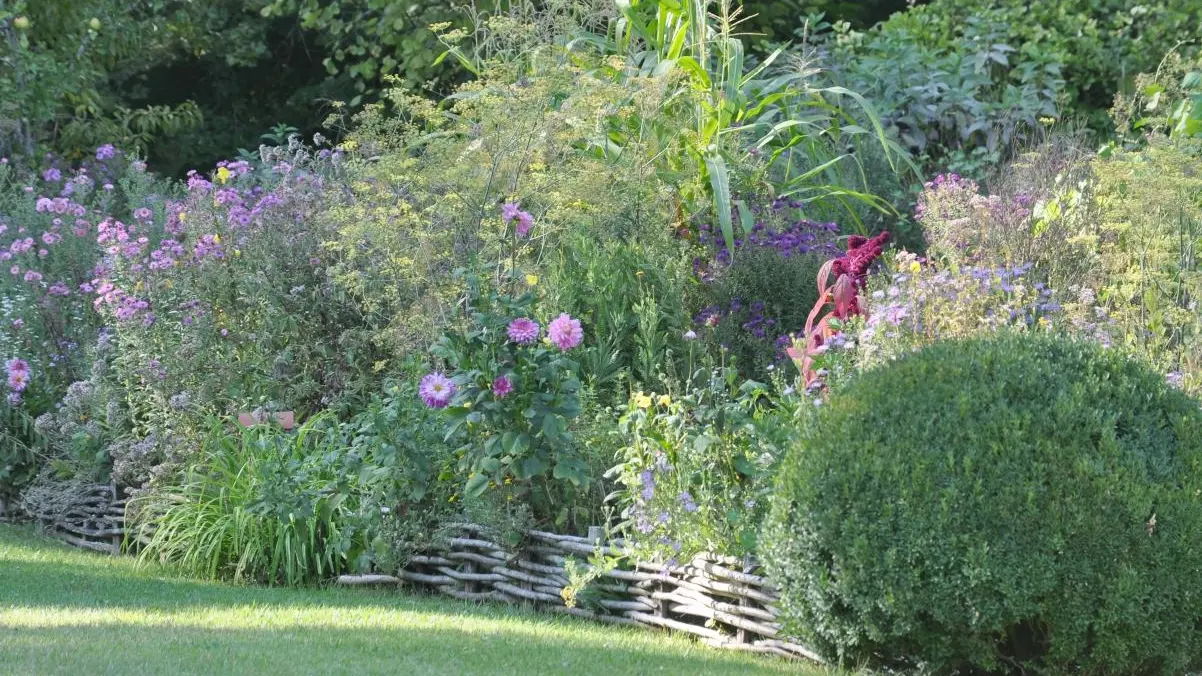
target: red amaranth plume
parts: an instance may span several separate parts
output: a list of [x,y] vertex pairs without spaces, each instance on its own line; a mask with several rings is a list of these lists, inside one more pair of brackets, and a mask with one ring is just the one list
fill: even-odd
[[[856,235],[849,237],[847,252],[841,257],[833,261],[830,272],[835,276],[834,293],[834,316],[842,320],[860,313],[858,302],[858,292],[866,286],[868,268],[882,253],[885,245],[891,236],[885,231],[870,239]],[[819,290],[822,291],[822,280],[819,280]]]
[[[881,254],[890,237],[889,232],[882,232],[871,239],[856,234],[848,238],[848,248],[843,256],[827,262],[819,271],[817,280],[819,297],[808,318],[804,331],[804,343],[787,348],[786,352],[794,361],[803,375],[804,383],[808,387],[817,381],[817,375],[813,367],[813,357],[822,351],[827,341],[835,332],[830,325],[831,318],[842,320],[860,314],[859,293],[866,285],[868,268]],[[832,310],[815,322],[821,312],[829,304],[833,305]],[[832,274],[835,278],[834,284],[827,284]]]

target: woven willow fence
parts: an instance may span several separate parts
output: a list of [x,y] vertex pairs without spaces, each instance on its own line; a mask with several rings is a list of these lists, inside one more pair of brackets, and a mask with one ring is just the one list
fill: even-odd
[[35,501],[33,507],[24,509],[27,516],[35,520],[46,533],[58,537],[75,546],[110,554],[120,554],[124,533],[124,519],[127,500],[118,496],[114,487],[107,485],[88,485],[65,492],[59,499]]
[[[458,537],[451,537],[430,551],[411,557],[408,566],[395,575],[342,575],[337,582],[343,585],[405,585],[465,600],[531,603],[542,609],[614,624],[669,629],[692,634],[710,646],[821,661],[812,651],[781,636],[776,605],[779,598],[775,587],[751,564],[729,557],[699,555],[687,564],[673,567],[637,562],[632,569],[591,568],[587,561],[597,553],[611,558],[624,556],[622,540],[601,544],[600,537],[583,538],[533,530],[526,533],[529,544],[514,551],[488,540],[486,528],[462,523]],[[76,546],[110,554],[121,553],[127,499],[119,499],[112,487],[92,484],[27,512],[46,532]],[[578,605],[570,602],[569,558],[577,571],[596,578],[585,585],[589,597]]]
[[381,575],[341,576],[338,581],[342,585],[397,584],[432,590],[458,599],[532,603],[544,609],[614,624],[673,629],[693,635],[711,646],[821,661],[815,653],[780,636],[776,588],[752,566],[733,558],[701,555],[688,564],[674,567],[637,563],[632,570],[598,568],[586,589],[601,596],[588,604],[591,608],[569,607],[569,577],[565,566],[571,557],[577,570],[589,570],[585,559],[598,552],[608,556],[622,556],[621,540],[604,545],[598,540],[530,530],[527,535],[532,544],[515,553],[485,538],[485,528],[463,524],[461,537],[450,538],[443,547],[411,558],[409,565],[395,576]]

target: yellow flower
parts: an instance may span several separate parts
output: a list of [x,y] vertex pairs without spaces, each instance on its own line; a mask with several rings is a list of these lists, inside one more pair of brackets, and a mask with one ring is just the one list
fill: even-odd
[[658,405],[666,407],[670,405],[672,400],[668,394],[665,394],[658,397],[657,401]]
[[539,281],[539,277],[534,274],[526,274],[525,277],[525,281],[527,285],[532,287],[537,285]]
[[912,261],[910,265],[910,269],[911,273],[918,274],[921,270],[921,264],[917,261]]
[[219,234],[215,234],[214,233],[213,238],[214,243],[219,244],[221,243],[221,239]]
[[640,270],[636,272],[636,276],[639,280],[643,278],[645,274],[643,270]]
[[234,249],[234,253],[233,251],[235,257],[240,257],[241,254],[240,249]]
[[632,398],[632,402],[637,408],[644,409],[648,408],[652,402],[650,397],[639,390]]
[[348,139],[339,145],[337,149],[345,151],[352,151],[358,147],[357,141],[352,139]]
[[1048,328],[1051,324],[1050,320],[1046,317],[1040,317],[1038,321],[1038,325],[1042,328]]
[[180,222],[185,222],[186,220],[187,213],[183,211],[182,211],[178,213],[178,218]]
[[232,175],[229,169],[225,167],[219,167],[216,172],[216,177],[220,183],[224,184],[228,182]]

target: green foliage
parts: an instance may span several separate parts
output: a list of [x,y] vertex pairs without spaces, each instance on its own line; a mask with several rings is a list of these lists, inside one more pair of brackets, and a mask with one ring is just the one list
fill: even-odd
[[35,435],[33,421],[25,411],[13,407],[5,406],[0,410],[4,422],[0,427],[0,499],[9,499],[36,475],[38,467],[35,461],[35,447],[37,440]]
[[1099,302],[1118,326],[1117,342],[1142,354],[1165,373],[1172,373],[1191,393],[1202,389],[1202,318],[1197,305],[1202,296],[1202,264],[1197,253],[1202,249],[1202,176],[1198,175],[1197,157],[1184,138],[1178,143],[1153,138],[1143,150],[1114,152],[1091,163],[1095,174],[1094,201],[1099,213],[1100,236],[1097,243],[1099,281],[1096,287]]
[[194,576],[294,585],[322,580],[365,562],[365,547],[358,522],[355,494],[347,489],[356,477],[343,471],[343,437],[325,418],[315,416],[291,434],[263,424],[231,433],[228,421],[214,420],[195,458],[177,478],[136,499],[131,507],[132,533],[143,542],[139,557],[171,564]]
[[[529,64],[498,63],[482,71],[480,79],[461,86],[441,107],[397,89],[387,92],[387,105],[368,105],[347,145],[357,149],[346,165],[346,190],[331,191],[320,219],[339,234],[329,244],[341,257],[334,278],[372,314],[387,321],[380,341],[401,351],[431,342],[453,314],[452,305],[463,288],[450,272],[475,265],[491,267],[489,274],[498,279],[555,268],[572,240],[632,241],[631,247],[663,261],[671,256],[672,242],[663,236],[673,215],[673,195],[632,146],[629,153],[606,153],[608,124],[635,124],[638,117],[658,109],[663,96],[646,82],[624,87],[599,78],[551,49],[531,55]],[[535,220],[528,237],[517,239],[498,215],[498,203],[518,202]]]
[[618,424],[623,445],[618,451],[619,463],[608,472],[617,480],[626,541],[632,546],[633,556],[672,562],[688,561],[697,552],[715,552],[739,555],[756,551],[760,523],[770,503],[772,478],[793,433],[791,401],[772,399],[766,386],[751,380],[740,382],[736,372],[729,370],[704,374],[680,397],[634,392]]
[[[624,68],[608,68],[619,81],[648,78],[666,83],[670,88],[667,107],[654,118],[642,118],[638,130],[650,143],[652,158],[662,177],[685,172],[700,178],[700,182],[681,186],[685,200],[695,212],[712,208],[728,247],[733,248],[737,225],[744,234],[750,224],[730,218],[738,205],[733,192],[772,185],[778,195],[804,198],[817,212],[843,211],[856,218],[858,205],[886,209],[886,205],[856,182],[856,149],[864,145],[881,149],[894,167],[900,150],[887,138],[872,107],[859,93],[840,86],[819,87],[805,64],[786,64],[782,47],[752,66],[738,35],[740,16],[729,0],[690,0],[681,3],[631,2],[620,5],[621,16],[611,21],[606,35],[585,38],[602,52],[625,58]],[[610,136],[614,144],[624,146],[632,130],[615,127]]]
[[195,102],[186,99],[154,104],[137,104],[130,95],[138,82],[149,70],[189,55],[219,50],[227,67],[252,63],[263,50],[262,26],[240,21],[241,4],[235,0],[220,0],[215,3],[185,3],[172,0],[146,0],[133,12],[127,3],[110,0],[84,0],[77,2],[30,2],[19,0],[0,8],[0,62],[6,66],[0,73],[0,150],[33,158],[40,143],[46,142],[73,160],[104,143],[114,143],[131,150],[144,151],[154,140],[196,127],[204,116]]
[[875,104],[885,126],[926,166],[980,176],[987,168],[1005,158],[1013,145],[1029,137],[1041,118],[1058,117],[1058,99],[1066,83],[1062,69],[1065,51],[1025,44],[1011,34],[1013,18],[1001,11],[983,11],[958,18],[951,29],[947,14],[952,3],[937,3],[898,14],[878,28],[862,33],[836,25],[828,59],[831,79],[865,95]]
[[1134,92],[1130,96],[1119,93],[1112,114],[1115,118],[1119,134],[1132,137],[1138,133],[1160,134],[1181,140],[1202,137],[1202,58],[1192,64],[1182,56],[1181,50],[1175,49],[1166,55],[1154,72],[1136,76]]
[[665,377],[678,378],[677,362],[683,352],[680,343],[688,321],[685,298],[692,281],[682,244],[668,229],[644,228],[627,238],[617,239],[579,229],[567,233],[548,262],[546,275],[539,286],[545,289],[546,303],[582,320],[589,328],[590,339],[581,358],[586,383],[603,395],[619,390],[621,375],[628,373],[645,387],[662,387]]
[[[938,0],[893,16],[878,29],[879,37],[910,34],[935,51],[951,49],[969,59],[992,59],[994,45],[1006,45],[1011,68],[1008,78],[997,81],[1002,85],[1022,86],[1028,82],[1052,82],[1046,74],[1030,81],[1031,75],[1059,63],[1054,79],[1063,81],[1060,112],[1067,119],[1078,118],[1099,133],[1109,133],[1111,126],[1105,112],[1111,106],[1115,93],[1124,89],[1134,74],[1153,70],[1161,56],[1183,40],[1196,36],[1202,26],[1202,4],[1195,0],[1140,2],[1136,0],[1056,0],[1032,3],[1013,0]],[[977,46],[963,40],[978,35]],[[1046,94],[1039,90],[1039,101],[1047,101]]]
[[933,673],[1013,669],[1054,673],[1169,674],[1198,669],[1202,643],[1202,560],[1194,541],[1202,520],[1197,497],[1202,488],[1202,412],[1197,401],[1164,384],[1162,376],[1121,354],[1086,343],[1005,334],[982,340],[942,342],[865,373],[828,398],[804,424],[780,471],[776,501],[762,539],[770,573],[782,589],[786,625],[830,658],[857,664],[863,659]]
[[[466,443],[459,451],[459,475],[466,478],[464,496],[476,499],[490,487],[511,486],[513,496],[536,500],[552,494],[545,486],[552,482],[585,490],[594,479],[588,472],[589,467],[576,453],[569,425],[581,413],[579,365],[567,352],[549,344],[522,345],[506,337],[506,328],[514,319],[532,316],[532,295],[513,297],[483,290],[472,282],[465,310],[468,316],[462,331],[451,330],[431,351],[454,371],[458,397],[448,410],[450,421],[447,438],[461,432]],[[508,389],[498,384],[502,378]],[[553,317],[541,318],[544,324]]]
[[[453,81],[458,73],[448,68],[438,69],[438,38],[430,26],[452,21],[463,23],[475,13],[490,10],[492,3],[474,4],[425,0],[409,3],[398,3],[391,0],[341,0],[337,2],[322,2],[318,0],[255,0],[263,17],[294,17],[303,28],[316,34],[325,45],[329,54],[322,62],[330,76],[349,74],[360,93],[373,93],[390,77],[396,77],[408,87],[415,88],[425,85],[437,88]],[[351,101],[354,106],[358,104],[361,96]]]

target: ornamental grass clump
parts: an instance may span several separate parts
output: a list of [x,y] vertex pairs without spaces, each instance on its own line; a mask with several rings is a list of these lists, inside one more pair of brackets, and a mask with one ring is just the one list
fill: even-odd
[[1202,515],[1202,407],[1144,364],[1090,342],[1005,332],[990,338],[941,342],[860,374],[812,410],[778,475],[776,499],[759,547],[782,594],[782,619],[786,627],[832,660],[922,673],[1179,674],[1202,667]]

